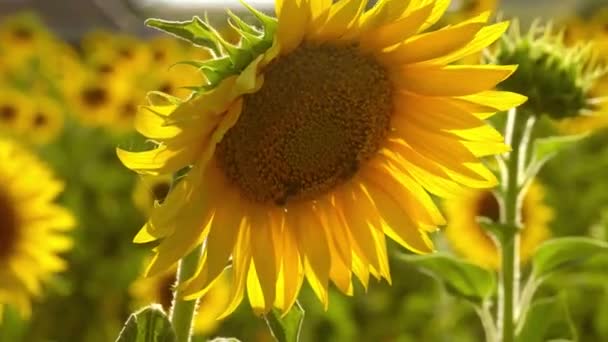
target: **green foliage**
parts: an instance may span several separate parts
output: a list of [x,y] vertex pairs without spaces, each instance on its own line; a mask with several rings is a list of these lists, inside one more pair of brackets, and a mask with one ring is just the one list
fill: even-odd
[[517,342],[542,342],[559,339],[561,341],[572,341],[576,340],[576,334],[566,303],[561,295],[560,297],[546,298],[535,301],[530,307],[524,320],[524,323],[519,330],[516,339]]
[[493,295],[496,287],[496,280],[493,273],[478,266],[461,260],[451,256],[442,254],[434,254],[432,255],[402,255],[402,259],[416,266],[421,270],[431,275],[441,282],[445,284],[446,288],[451,294],[477,304],[481,304],[485,300]]
[[177,339],[170,322],[167,316],[160,306],[153,304],[131,315],[127,321],[116,342],[175,342]]
[[6,305],[0,305],[0,341],[20,341],[23,337],[27,328],[27,322],[20,317],[16,309]]
[[290,311],[286,314],[282,315],[276,310],[274,310],[264,317],[273,335],[278,342],[298,342],[300,339],[300,335],[305,313],[303,309],[297,301]]
[[532,180],[546,162],[558,155],[558,153],[570,148],[589,135],[585,134],[580,134],[582,135],[558,136],[553,136],[535,139],[533,145],[533,152],[531,158],[530,164],[529,164],[526,177]]
[[543,279],[557,271],[566,267],[577,264],[597,254],[608,252],[608,243],[593,239],[582,237],[567,237],[565,238],[553,239],[544,243],[538,248],[533,257],[533,275],[538,278]]
[[145,24],[190,42],[195,45],[201,46],[213,51],[215,58],[202,61],[186,61],[180,63],[195,66],[205,75],[208,84],[191,90],[200,91],[214,88],[227,76],[241,73],[252,61],[271,47],[273,43],[277,22],[275,18],[266,15],[245,4],[247,8],[259,21],[262,25],[261,31],[255,27],[246,23],[232,12],[228,11],[230,25],[239,35],[240,41],[236,45],[229,42],[205,20],[195,16],[190,21],[170,21],[158,19],[148,19]]

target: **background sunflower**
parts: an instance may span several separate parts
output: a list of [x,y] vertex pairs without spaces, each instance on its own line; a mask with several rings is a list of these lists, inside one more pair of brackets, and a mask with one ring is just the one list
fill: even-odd
[[75,226],[75,220],[68,211],[54,202],[63,189],[63,183],[54,177],[48,167],[29,152],[11,141],[3,140],[0,143],[0,211],[2,219],[0,223],[0,313],[5,304],[14,306],[23,317],[29,317],[31,313],[30,302],[32,297],[40,297],[43,292],[43,283],[48,281],[53,274],[66,269],[66,264],[59,254],[71,248],[73,240],[65,233]]
[[[448,221],[446,229],[446,237],[451,247],[470,261],[481,266],[494,269],[499,268],[500,263],[498,250],[495,243],[488,232],[477,223],[477,217],[486,217],[496,222],[499,218],[499,204],[494,194],[490,191],[471,191],[458,198],[445,202],[444,206]],[[522,225],[520,248],[520,262],[525,263],[540,244],[550,236],[550,224],[554,215],[552,209],[544,203],[545,191],[539,183],[533,183],[527,190],[524,199],[522,209]]]

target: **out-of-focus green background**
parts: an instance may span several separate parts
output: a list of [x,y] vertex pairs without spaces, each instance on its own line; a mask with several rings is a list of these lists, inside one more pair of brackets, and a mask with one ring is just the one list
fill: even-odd
[[[67,186],[61,200],[77,217],[79,224],[73,232],[74,248],[64,256],[69,262],[69,269],[48,281],[44,296],[35,300],[31,318],[25,321],[8,309],[0,326],[0,342],[37,341],[80,342],[113,341],[130,311],[145,303],[145,299],[136,299],[134,284],[142,271],[148,247],[132,244],[131,240],[146,219],[146,190],[150,198],[151,187],[137,188],[136,184],[146,181],[121,166],[114,153],[115,146],[132,147],[139,143],[131,129],[132,107],[144,102],[144,92],[158,89],[179,93],[178,87],[198,80],[180,69],[167,72],[169,66],[180,59],[203,58],[205,53],[179,43],[156,42],[157,33],[143,26],[145,17],[181,18],[208,12],[213,22],[223,23],[223,7],[243,8],[236,1],[82,0],[38,1],[0,0],[0,22],[26,22],[50,42],[24,52],[15,63],[0,64],[0,93],[19,92],[29,99],[48,98],[56,104],[63,125],[48,141],[38,142],[27,132],[1,132],[6,136],[21,141],[50,165]],[[450,297],[432,278],[397,260],[391,260],[393,284],[373,283],[367,291],[359,287],[352,298],[332,290],[329,309],[326,313],[306,286],[300,298],[306,313],[302,341],[482,341],[483,332],[475,313],[466,303]],[[593,134],[552,161],[541,173],[541,181],[547,189],[546,202],[557,213],[551,225],[552,236],[579,235],[608,240],[608,132],[601,122],[588,124],[595,128]],[[559,274],[541,289],[543,293],[564,296],[569,304],[573,324],[577,327],[579,341],[608,341],[608,261],[593,259],[584,275]],[[555,21],[558,26],[570,25],[576,31],[594,16],[603,15],[604,25],[587,29],[595,39],[608,39],[608,16],[600,11],[608,1],[552,0],[505,0],[499,3],[498,12],[504,17],[519,16],[525,25],[538,16]],[[208,336],[233,336],[246,341],[271,341],[264,320],[255,317],[246,302],[236,313],[208,332]],[[72,97],[87,87],[100,88],[115,97],[116,104],[94,109],[84,106]],[[22,48],[0,39],[0,54]],[[439,248],[450,251],[449,244],[440,233],[437,237]],[[270,11],[272,2],[251,0],[252,4]],[[167,60],[154,64],[159,50],[167,54]],[[455,1],[450,11],[460,11]],[[124,110],[125,117],[117,117],[118,110]]]

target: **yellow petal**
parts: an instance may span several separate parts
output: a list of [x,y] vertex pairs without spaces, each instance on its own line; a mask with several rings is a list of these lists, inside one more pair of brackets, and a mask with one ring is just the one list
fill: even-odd
[[426,158],[410,147],[404,144],[400,144],[394,141],[389,141],[387,149],[382,150],[382,154],[387,158],[398,168],[403,172],[408,173],[429,192],[443,198],[453,198],[458,196],[463,191],[461,186],[452,180],[445,171],[442,170],[437,164]]
[[260,208],[250,209],[251,227],[255,230],[255,234],[251,234],[252,256],[252,265],[250,272],[256,274],[258,279],[262,296],[262,306],[256,308],[252,301],[252,305],[258,313],[266,313],[271,309],[275,299],[275,293],[278,269],[276,269],[275,250],[271,228],[268,215],[264,215],[264,209]]
[[277,8],[278,26],[276,36],[276,38],[281,48],[281,53],[284,55],[289,53],[299,46],[307,32],[310,16],[309,8],[303,8],[302,5],[303,1],[299,0],[290,0],[286,1],[277,2]]
[[399,172],[390,164],[372,161],[370,167],[364,171],[368,178],[374,178],[375,183],[399,202],[403,206],[407,208],[408,212],[414,221],[420,223],[430,226],[444,225],[446,223],[443,216],[431,198],[421,186],[406,175]]
[[362,253],[363,261],[369,263],[376,269],[380,269],[380,261],[378,260],[376,248],[371,231],[373,228],[370,221],[377,220],[378,215],[376,214],[376,218],[372,217],[367,217],[365,213],[375,206],[362,191],[361,186],[354,181],[351,181],[352,185],[346,186],[342,192],[335,200],[341,209],[341,216],[343,221],[346,225],[354,242]]
[[306,206],[301,209],[298,219],[299,225],[297,228],[297,237],[300,253],[304,254],[304,268],[307,279],[311,287],[325,308],[328,304],[327,290],[329,279],[329,273],[331,262],[329,248],[325,231],[314,213],[313,208]]
[[410,218],[406,211],[399,205],[398,201],[387,194],[368,179],[365,185],[366,192],[375,204],[383,219],[382,228],[386,234],[392,239],[403,246],[417,253],[427,253],[433,250],[432,244],[424,231],[420,230]]
[[460,25],[446,28],[417,36],[387,51],[379,57],[386,66],[409,64],[416,63],[437,58],[453,52],[466,46],[483,26],[483,23],[471,23],[466,25]]
[[242,209],[238,202],[239,200],[234,196],[226,196],[226,201],[218,203],[220,207],[216,209],[210,225],[209,233],[206,242],[204,262],[202,262],[197,273],[192,280],[188,282],[186,291],[190,294],[202,295],[220,275],[223,271],[228,263],[233,250],[237,241],[238,235],[243,222],[243,216],[239,215]]
[[379,0],[371,9],[363,13],[361,16],[359,24],[359,30],[362,34],[388,24],[398,21],[407,16],[409,12],[407,11],[410,1],[406,0],[401,1],[387,0]]
[[131,152],[117,148],[116,152],[119,159],[127,168],[143,174],[154,174],[152,175],[173,173],[193,163],[201,153],[201,147],[184,145],[161,145],[152,150],[140,152]]
[[245,287],[247,286],[247,279],[251,262],[250,227],[247,223],[241,230],[239,236],[238,241],[233,251],[233,261],[232,266],[233,272],[233,276],[231,288],[230,301],[223,313],[217,318],[221,320],[231,314],[238,306],[241,302],[244,296]]
[[430,14],[432,9],[432,5],[428,5],[413,12],[409,15],[396,21],[388,23],[384,25],[366,32],[362,33],[360,40],[361,46],[364,51],[376,51],[404,41],[412,35],[416,33],[421,25],[427,19]]
[[505,111],[522,104],[527,101],[527,97],[516,93],[503,91],[494,91],[490,90],[474,94],[460,97],[458,98],[473,103],[493,108],[500,111]]
[[330,40],[337,40],[347,33],[350,28],[357,23],[357,21],[367,2],[367,0],[340,0],[330,7],[328,18],[322,27],[314,33],[314,40],[320,42]]
[[509,25],[509,22],[502,22],[482,28],[468,44],[462,48],[455,51],[444,56],[420,63],[423,64],[446,65],[478,52],[489,46],[504,34]]
[[449,99],[434,97],[421,96],[409,93],[396,93],[394,104],[395,111],[392,122],[399,121],[398,125],[408,124],[414,122],[422,127],[433,130],[462,130],[480,127],[489,127],[486,122],[473,115],[461,107],[452,103]]
[[423,67],[409,66],[402,69],[399,73],[395,80],[396,85],[401,88],[408,91],[424,95],[435,96],[460,96],[469,95],[492,89],[500,82],[508,77],[515,71],[516,67],[512,66],[478,65],[474,66],[454,65],[443,67]]
[[296,222],[298,218],[287,214],[291,217],[287,221],[289,224],[282,235],[282,260],[281,277],[282,281],[277,286],[277,293],[284,298],[280,301],[282,305],[281,309],[284,314],[288,312],[295,303],[303,281],[304,273],[303,267],[298,249],[298,243],[294,235],[298,226]]
[[423,31],[435,24],[443,15],[448,8],[452,0],[412,0],[410,6],[411,7],[407,9],[413,8],[412,9],[421,7],[426,5],[430,3],[434,4],[434,8],[426,22],[421,26],[419,32]]

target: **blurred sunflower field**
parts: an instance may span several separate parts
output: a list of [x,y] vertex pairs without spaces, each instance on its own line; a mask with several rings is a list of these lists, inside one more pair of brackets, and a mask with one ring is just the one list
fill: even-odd
[[[93,1],[75,26],[68,21],[89,2],[65,1],[63,13],[39,2],[0,1],[0,342],[188,341],[179,334],[179,303],[192,303],[191,341],[530,341],[608,341],[608,74],[608,1],[442,0],[301,0],[228,2],[210,1]],[[496,229],[508,230],[508,207],[518,211],[514,288],[505,288],[505,239]],[[507,328],[502,320],[505,291],[515,293],[515,337],[498,337]],[[501,175],[515,163],[523,180],[513,207],[508,204],[510,190]],[[518,136],[535,150],[513,162]],[[512,115],[516,108],[528,120],[518,127]],[[194,272],[187,276],[185,265],[194,254]],[[172,332],[166,336],[141,333],[147,329]]]

